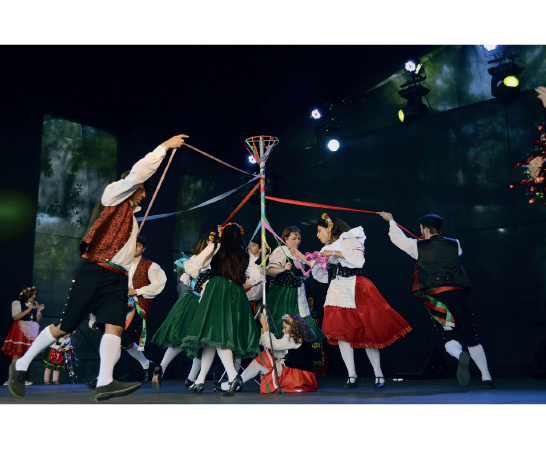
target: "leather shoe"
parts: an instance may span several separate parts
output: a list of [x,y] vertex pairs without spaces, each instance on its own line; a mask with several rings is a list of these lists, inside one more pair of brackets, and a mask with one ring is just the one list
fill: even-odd
[[[214,392],[215,391],[228,391],[222,389],[222,383],[224,382],[216,382],[213,384],[215,388]],[[243,387],[243,385],[241,385],[236,387],[236,392],[238,392],[242,391]]]
[[456,375],[459,385],[465,386],[469,383],[470,377],[469,366],[470,360],[470,356],[468,352],[463,351],[459,357],[459,361],[457,370]]
[[158,375],[158,380],[157,382],[153,381],[153,377],[152,380],[152,387],[157,390],[159,390],[161,387],[162,378],[163,374],[162,367],[161,365],[157,365],[154,370],[153,372],[153,376]]
[[204,388],[204,383],[200,384],[194,383],[192,387],[191,386],[190,391],[197,394],[201,394]]
[[139,389],[142,385],[140,382],[128,383],[121,382],[116,380],[114,380],[107,385],[96,387],[95,392],[95,400],[100,401],[107,400],[113,397],[120,397],[125,396]]
[[[346,389],[354,389],[358,388],[358,386],[359,378],[353,377],[349,377],[344,387]],[[350,381],[350,379],[355,379],[354,383]]]
[[492,380],[484,380],[483,379],[481,388],[484,389],[494,389],[494,385]]
[[[386,383],[384,377],[376,377],[375,380],[376,381],[374,387],[376,389],[380,389],[385,388]],[[381,379],[382,379],[382,381],[378,381]]]
[[86,382],[85,381],[85,386],[89,388],[90,389],[94,390],[96,387],[97,383],[97,379],[94,379],[94,380]]
[[223,396],[233,396],[237,390],[239,386],[242,390],[243,384],[242,378],[238,374],[231,383],[230,381],[229,384],[229,388],[225,393],[224,391]]
[[10,392],[16,397],[21,398],[25,396],[25,377],[26,371],[19,371],[15,369],[15,362],[10,365],[9,372],[9,380],[8,378]]
[[143,386],[152,378],[156,365],[153,361],[149,360],[149,366],[147,369],[143,369],[143,379],[142,386]]

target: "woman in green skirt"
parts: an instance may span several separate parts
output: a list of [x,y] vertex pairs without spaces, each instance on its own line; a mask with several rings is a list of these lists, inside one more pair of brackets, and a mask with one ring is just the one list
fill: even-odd
[[[182,295],[174,305],[164,321],[155,334],[151,341],[159,346],[167,349],[160,365],[155,367],[152,381],[152,385],[156,390],[160,390],[162,378],[168,365],[176,356],[182,352],[180,345],[183,339],[186,335],[198,305],[203,285],[211,277],[210,266],[200,269],[196,282],[188,292]],[[190,260],[194,260],[207,246],[213,243],[216,233],[212,232],[207,236],[201,238],[193,251],[193,255]],[[197,358],[193,358],[192,367],[185,383],[187,389],[194,383],[201,367],[201,360]],[[190,285],[191,279],[187,273],[181,276],[181,281],[186,285]]]
[[325,336],[321,329],[315,324],[311,316],[306,296],[304,283],[305,279],[301,270],[298,266],[296,258],[299,258],[300,265],[303,267],[311,262],[306,261],[304,256],[298,249],[301,242],[301,231],[295,226],[290,226],[283,231],[281,238],[286,244],[278,247],[271,254],[267,268],[267,274],[275,278],[267,294],[267,303],[276,329],[272,329],[278,338],[282,338],[282,317],[286,314],[292,315],[296,314],[301,316],[314,334],[316,342],[320,342]]
[[200,269],[210,264],[212,276],[203,286],[202,294],[186,336],[181,343],[181,347],[191,359],[195,357],[202,348],[201,369],[194,384],[191,388],[194,393],[203,392],[205,377],[217,352],[228,376],[229,390],[223,395],[232,396],[237,387],[242,387],[243,383],[234,366],[233,358],[254,358],[259,352],[259,341],[257,328],[253,320],[253,314],[243,287],[246,278],[246,285],[254,285],[264,280],[254,262],[250,260],[242,237],[243,229],[237,223],[229,223],[220,228],[218,241],[209,246],[194,259],[184,262],[184,267],[189,276],[196,276]]

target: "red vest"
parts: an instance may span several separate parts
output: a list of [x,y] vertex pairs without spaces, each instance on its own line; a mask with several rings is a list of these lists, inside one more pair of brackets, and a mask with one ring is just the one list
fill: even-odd
[[87,254],[89,261],[93,263],[102,263],[109,262],[116,254],[128,241],[132,231],[133,225],[133,210],[130,201],[127,200],[116,206],[106,206],[86,234],[82,241],[88,245]]
[[[151,260],[141,257],[134,274],[132,279],[133,287],[136,290],[149,285],[151,283],[148,277],[148,271],[153,263]],[[145,298],[141,295],[137,297],[140,306],[144,311],[148,312],[151,304],[149,299]]]

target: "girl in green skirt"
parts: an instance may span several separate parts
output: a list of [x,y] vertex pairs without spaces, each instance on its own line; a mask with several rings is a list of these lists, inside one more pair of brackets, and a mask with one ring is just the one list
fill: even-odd
[[184,267],[189,276],[196,276],[200,269],[210,264],[211,278],[203,286],[202,294],[186,336],[180,346],[190,358],[196,357],[201,348],[201,369],[192,388],[192,392],[199,393],[203,391],[205,377],[217,352],[228,376],[229,390],[223,395],[232,396],[238,386],[242,387],[243,383],[234,366],[233,358],[253,358],[259,353],[258,332],[253,319],[253,314],[243,287],[246,278],[246,285],[254,285],[264,280],[253,260],[249,259],[242,236],[243,229],[236,223],[229,223],[220,228],[218,241],[209,246],[194,259],[184,262]]
[[314,334],[316,342],[320,342],[325,336],[321,329],[315,324],[311,316],[306,296],[304,283],[305,279],[301,270],[298,266],[296,258],[298,258],[302,267],[312,263],[305,260],[305,256],[298,250],[301,240],[301,232],[296,226],[290,226],[283,231],[281,238],[286,244],[278,247],[271,254],[267,268],[267,274],[276,278],[267,293],[267,302],[274,324],[273,330],[278,338],[282,338],[282,317],[286,314],[292,315],[296,314],[301,316]]

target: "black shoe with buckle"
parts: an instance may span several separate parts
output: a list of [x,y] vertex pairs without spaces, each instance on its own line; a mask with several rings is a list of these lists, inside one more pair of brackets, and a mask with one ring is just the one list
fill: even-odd
[[470,360],[470,356],[468,352],[462,351],[459,357],[459,361],[457,370],[456,375],[459,385],[465,386],[469,383],[470,377],[469,366]]
[[191,387],[195,382],[196,381],[192,381],[188,378],[186,378],[184,382],[185,383],[186,391],[189,391]]
[[152,377],[155,370],[156,365],[153,361],[149,361],[149,367],[147,368],[143,368],[143,379],[142,386],[144,386]]
[[195,383],[194,383],[192,387],[190,389],[193,393],[200,394],[201,394],[204,388],[204,383],[199,384]]
[[[153,372],[152,381],[152,387],[157,390],[161,389],[161,385],[163,374],[162,366],[161,365],[157,365],[154,370]],[[153,376],[154,376],[158,374],[158,378],[157,382],[153,380]]]
[[[382,377],[375,377],[375,383],[374,388],[376,389],[380,389],[385,388],[386,382],[385,383],[385,378],[381,376]],[[378,381],[381,379],[382,379],[382,381]]]
[[[226,392],[223,393],[223,396],[232,396],[243,387],[243,383],[242,378],[238,375],[237,375],[232,382],[228,382],[229,388]],[[238,387],[240,387],[240,388],[238,391]]]
[[9,372],[9,377],[8,381],[9,387],[10,392],[15,396],[22,399],[25,395],[25,377],[26,371],[19,371],[15,369],[15,362],[10,365]]
[[483,379],[481,388],[484,389],[494,389],[494,384],[492,380],[484,380]]
[[[346,389],[354,389],[358,388],[358,386],[359,378],[353,377],[349,377],[344,387]],[[354,382],[351,382],[351,379],[355,379]]]
[[121,397],[130,394],[139,389],[142,385],[140,382],[128,383],[121,382],[116,380],[114,380],[106,385],[95,388],[95,400],[100,401],[107,400],[113,397]]

